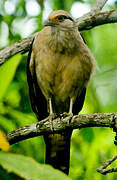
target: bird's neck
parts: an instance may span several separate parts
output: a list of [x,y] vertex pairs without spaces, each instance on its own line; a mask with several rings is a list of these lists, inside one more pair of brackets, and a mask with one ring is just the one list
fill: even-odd
[[51,37],[48,46],[49,44],[49,48],[52,48],[53,51],[58,52],[63,54],[65,53],[69,54],[74,53],[75,49],[76,51],[77,44],[77,40],[76,35],[77,37],[75,30],[71,29],[59,29],[55,27],[52,27],[50,33],[51,33]]

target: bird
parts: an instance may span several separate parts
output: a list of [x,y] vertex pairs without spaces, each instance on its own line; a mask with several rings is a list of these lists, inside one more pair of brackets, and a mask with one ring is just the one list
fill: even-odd
[[[63,10],[55,10],[57,11],[52,11],[48,17],[47,21],[45,21],[43,29],[36,35],[32,42],[28,56],[27,71],[27,77],[29,89],[29,92],[32,108],[38,119],[40,121],[49,116],[53,117],[54,114],[59,115],[65,112],[69,115],[77,115],[81,110],[83,106],[85,98],[86,92],[87,87],[95,67],[95,60],[92,54],[83,40],[80,33],[78,29],[77,23],[72,17],[69,13]],[[71,128],[61,133],[49,134],[44,135],[44,139],[46,146],[46,158],[45,163],[51,165],[55,168],[58,169],[68,175],[69,174],[70,158],[70,145],[72,132]]]

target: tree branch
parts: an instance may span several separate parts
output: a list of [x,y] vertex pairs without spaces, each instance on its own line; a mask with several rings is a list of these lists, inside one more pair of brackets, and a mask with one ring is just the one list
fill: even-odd
[[29,52],[29,48],[33,39],[35,35],[33,35],[20,41],[15,43],[12,45],[8,47],[3,49],[3,50],[0,51],[0,65],[1,65],[5,62],[6,62],[7,59],[17,54],[17,53],[21,53],[22,54],[27,52],[28,50]]
[[[100,25],[111,23],[116,23],[117,21],[117,10],[110,10],[112,11],[98,12],[92,13],[93,11],[84,15],[76,20],[78,25],[78,27],[80,31],[84,30],[88,30]],[[16,43],[11,46],[4,49],[0,51],[0,65],[7,61],[7,59],[18,53],[22,53],[22,54],[28,51],[31,43],[35,35],[33,35],[20,41]]]
[[65,116],[64,114],[60,116],[55,117],[55,118],[53,121],[53,126],[51,124],[50,120],[49,122],[49,117],[41,121],[34,124],[19,128],[7,134],[6,136],[10,144],[13,144],[19,142],[19,141],[34,137],[42,135],[55,133],[59,133],[68,129],[79,129],[89,127],[106,127],[115,128],[116,130],[117,124],[117,113],[96,113],[94,114],[89,114],[73,116],[74,117],[69,116]]
[[[113,128],[113,129],[117,134],[117,113],[96,113],[94,114],[90,114],[71,116],[67,116],[64,114],[57,116],[53,119],[53,124],[52,126],[51,122],[48,117],[45,119],[41,121],[34,124],[22,127],[8,133],[6,136],[7,139],[10,144],[13,144],[18,142],[24,140],[34,137],[47,134],[59,133],[69,129],[78,129],[90,127],[106,127]],[[117,159],[117,153],[115,156],[105,162],[104,165],[101,166],[96,170],[100,173],[104,175],[105,175],[108,173],[117,172],[117,168],[107,169],[106,169],[111,163]]]

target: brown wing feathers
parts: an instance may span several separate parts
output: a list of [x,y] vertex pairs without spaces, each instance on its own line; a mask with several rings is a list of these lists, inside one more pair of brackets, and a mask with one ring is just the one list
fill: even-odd
[[[39,120],[41,120],[47,117],[48,116],[47,107],[47,103],[45,98],[37,82],[37,79],[35,69],[35,63],[33,65],[33,74],[31,74],[30,68],[29,64],[30,64],[32,49],[33,44],[34,40],[35,39],[33,39],[29,52],[27,62],[27,78],[29,89],[29,94],[31,102],[31,104],[32,108],[38,119]],[[32,61],[36,62],[34,60]]]

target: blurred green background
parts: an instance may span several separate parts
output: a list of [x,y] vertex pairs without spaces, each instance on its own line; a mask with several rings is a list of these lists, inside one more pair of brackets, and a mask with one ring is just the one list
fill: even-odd
[[[97,62],[99,68],[93,76],[89,85],[85,102],[83,109],[81,113],[110,112],[117,112],[117,70],[117,24],[109,24],[107,25],[100,26],[91,30],[82,32],[88,46],[92,52]],[[0,49],[2,49],[42,29],[43,22],[52,10],[63,9],[71,13],[74,18],[78,17],[89,11],[95,1],[93,0],[83,0],[79,1],[75,0],[46,0],[48,1],[40,0],[0,0]],[[0,130],[6,133],[19,127],[31,124],[37,121],[31,109],[29,98],[27,80],[26,75],[27,53],[22,55],[18,54],[12,58],[0,67]],[[116,148],[114,144],[114,138],[115,134],[110,128],[85,128],[87,129],[75,130],[72,137],[71,148],[71,154],[70,177],[74,180],[113,180],[117,179],[117,174],[115,173],[104,176],[98,173],[96,170],[105,160],[110,158],[116,154]],[[44,153],[45,145],[42,137],[37,137],[32,139],[26,140],[11,146],[11,153],[20,154],[31,157],[40,163],[44,164]],[[15,173],[11,175],[4,169],[0,166],[0,180],[13,179],[22,179],[19,174]],[[109,0],[107,4],[105,5],[104,10],[114,9],[117,8],[117,1]],[[117,163],[115,161],[111,167],[117,167]]]

